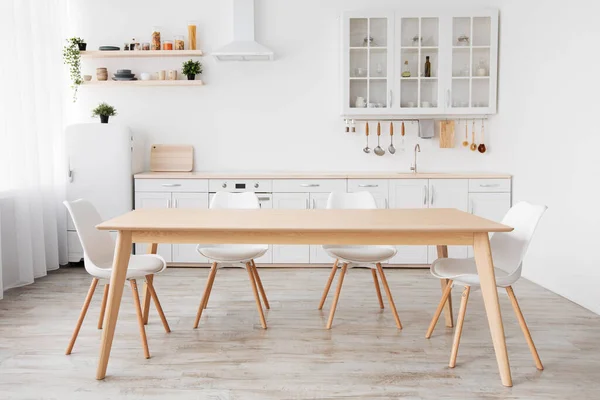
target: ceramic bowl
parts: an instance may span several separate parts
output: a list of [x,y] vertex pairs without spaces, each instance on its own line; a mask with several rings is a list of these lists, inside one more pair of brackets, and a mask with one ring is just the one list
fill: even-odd
[[84,82],[85,81],[91,81],[92,77],[91,75],[83,75]]
[[140,74],[141,79],[142,81],[146,81],[150,80],[151,76],[150,73],[148,73],[144,72]]

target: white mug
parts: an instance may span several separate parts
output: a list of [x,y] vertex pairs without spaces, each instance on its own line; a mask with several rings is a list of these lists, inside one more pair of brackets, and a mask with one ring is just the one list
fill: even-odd
[[161,80],[165,80],[166,76],[166,71],[164,70],[162,70],[158,72],[158,79]]
[[150,73],[144,72],[140,74],[142,82],[143,81],[147,81],[151,79],[151,77]]
[[355,107],[358,108],[362,108],[366,107],[366,102],[364,98],[362,97],[357,97],[355,103]]
[[423,101],[421,104],[422,107],[425,108],[429,108],[431,106],[429,102],[427,101]]

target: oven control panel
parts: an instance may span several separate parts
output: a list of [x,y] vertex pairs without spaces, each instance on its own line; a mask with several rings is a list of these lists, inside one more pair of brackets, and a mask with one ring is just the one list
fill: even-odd
[[272,181],[268,180],[209,180],[209,192],[227,191],[232,192],[243,192],[247,191],[254,192],[268,193],[272,192]]

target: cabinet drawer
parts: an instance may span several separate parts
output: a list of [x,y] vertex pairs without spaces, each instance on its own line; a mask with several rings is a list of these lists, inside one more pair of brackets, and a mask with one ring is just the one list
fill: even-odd
[[480,192],[511,192],[511,179],[469,179],[469,192],[475,193]]
[[321,193],[340,192],[346,192],[346,179],[310,179],[306,180],[300,179],[296,179],[292,180],[273,180],[273,192],[286,193],[321,192]]
[[362,191],[377,192],[388,192],[388,180],[382,179],[371,180],[367,179],[348,179],[348,192],[358,192]]
[[250,191],[257,192],[263,192],[268,193],[272,192],[272,182],[269,180],[229,180],[211,179],[209,182],[209,192],[217,192],[221,191],[236,192]]
[[208,192],[208,179],[135,179],[135,191],[138,192]]

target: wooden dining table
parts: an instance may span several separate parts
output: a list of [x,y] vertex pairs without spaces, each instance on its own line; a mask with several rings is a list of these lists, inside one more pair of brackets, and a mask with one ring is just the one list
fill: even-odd
[[[437,245],[438,257],[448,257],[447,245],[468,245],[473,247],[485,308],[502,384],[506,386],[512,386],[512,381],[499,302],[488,233],[496,232],[510,232],[514,228],[455,209],[437,209],[309,210],[269,209],[235,210],[229,209],[139,209],[99,224],[96,229],[118,231],[118,235],[108,296],[96,378],[101,380],[105,378],[125,281],[132,243],[149,243],[155,252],[157,243],[268,244],[330,244],[353,245]],[[451,304],[449,300],[445,309],[447,326],[452,326]]]

